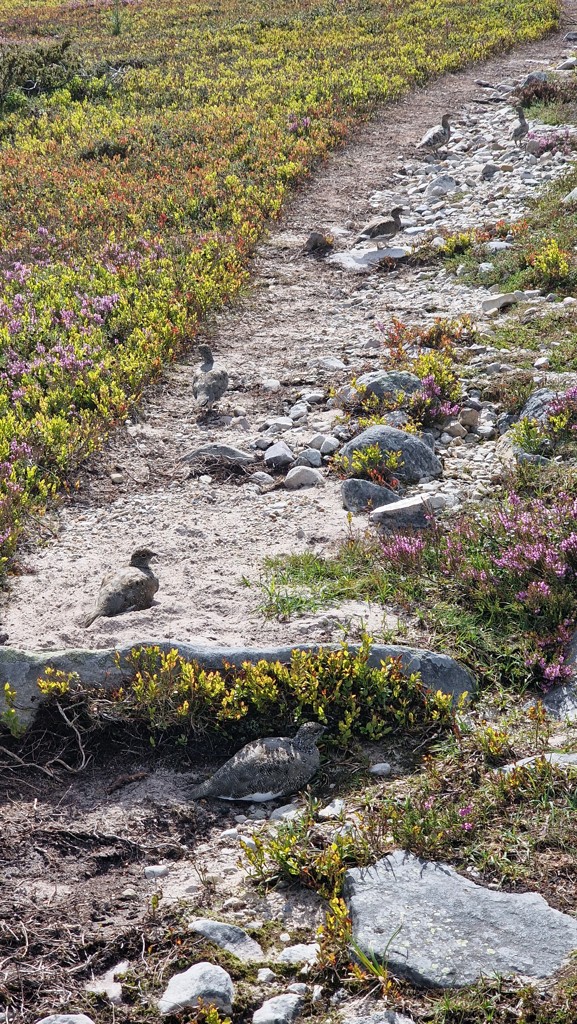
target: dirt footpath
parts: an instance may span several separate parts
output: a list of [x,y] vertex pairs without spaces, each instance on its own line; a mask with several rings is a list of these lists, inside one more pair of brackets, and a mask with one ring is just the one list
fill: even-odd
[[[258,582],[266,556],[305,551],[324,553],[333,550],[349,528],[336,475],[326,476],[324,487],[289,492],[279,483],[265,490],[248,483],[244,475],[207,473],[191,478],[181,456],[201,445],[216,441],[247,449],[261,435],[266,419],[285,414],[302,392],[322,389],[324,400],[311,408],[306,424],[279,436],[300,451],[317,432],[329,434],[339,415],[325,403],[332,387],[375,365],[376,323],[389,323],[394,313],[409,322],[452,311],[453,307],[433,280],[430,295],[415,302],[411,275],[374,273],[364,276],[298,254],[311,229],[320,228],[334,235],[337,250],[350,246],[358,229],[375,211],[368,198],[380,193],[382,209],[390,209],[406,162],[415,160],[415,142],[447,109],[454,112],[457,131],[461,117],[487,112],[487,90],[475,84],[480,79],[495,83],[523,77],[571,51],[562,34],[577,22],[577,2],[566,2],[562,32],[457,74],[449,75],[383,109],[303,185],[255,255],[252,282],[244,298],[214,318],[203,334],[229,372],[232,385],[218,412],[199,423],[194,410],[192,383],[198,360],[195,353],[168,369],[161,383],[148,392],[135,419],[119,429],[82,475],[81,489],[51,517],[42,543],[22,552],[22,575],[13,578],[3,601],[1,630],[15,648],[107,647],[149,639],[188,640],[222,644],[284,642],[341,636],[343,622],[359,623],[369,614],[370,627],[377,636],[383,621],[382,612],[353,606],[331,620],[323,613],[307,623],[264,621],[257,608],[262,596],[242,581]],[[79,623],[93,605],[102,574],[126,561],[133,548],[144,541],[159,550],[160,591],[151,610],[98,621],[87,630]],[[336,371],[314,364],[327,356],[345,365]],[[359,516],[355,527],[364,530],[367,520]]]

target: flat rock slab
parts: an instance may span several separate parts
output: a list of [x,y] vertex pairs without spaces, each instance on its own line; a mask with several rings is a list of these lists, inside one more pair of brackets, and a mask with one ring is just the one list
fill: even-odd
[[193,462],[196,458],[200,460],[204,459],[218,461],[228,464],[244,465],[249,464],[255,461],[255,454],[243,450],[229,445],[218,443],[213,443],[200,446],[181,458],[181,461]]
[[[37,683],[49,666],[66,673],[76,672],[85,686],[96,686],[113,689],[119,686],[126,674],[125,660],[136,646],[157,646],[164,654],[175,648],[185,660],[197,662],[201,668],[210,672],[221,671],[225,663],[239,667],[245,662],[255,663],[259,661],[290,663],[293,650],[318,652],[321,645],[309,644],[263,648],[239,648],[213,647],[143,638],[141,645],[131,644],[115,649],[95,650],[79,649],[51,652],[30,652],[0,647],[0,679],[9,679],[16,692],[16,703],[19,719],[24,723],[31,721],[42,698]],[[463,692],[474,693],[476,686],[473,676],[450,657],[425,650],[397,645],[373,645],[369,655],[369,665],[376,666],[391,656],[401,658],[403,669],[406,673],[420,672],[426,688],[447,692],[457,699]],[[339,650],[340,644],[324,644],[324,650]],[[0,686],[0,712],[4,707],[4,695]],[[350,652],[358,652],[359,645],[349,645]]]
[[394,973],[427,988],[471,985],[482,976],[526,976],[545,979],[561,968],[577,945],[577,920],[551,908],[542,896],[535,893],[513,894],[486,889],[461,876],[448,865],[424,861],[404,851],[396,851],[392,856],[382,859],[370,868],[349,870],[345,877],[345,898],[351,915],[354,941],[365,955],[387,963]]
[[514,762],[497,769],[497,771],[508,773],[519,767],[523,767],[534,764],[539,761],[543,760],[552,765],[561,768],[577,769],[577,753],[547,752],[549,753],[539,754],[523,758],[516,762]]
[[229,952],[243,962],[260,962],[265,958],[261,946],[242,929],[236,926],[210,919],[198,918],[190,922],[189,930],[208,938],[221,948]]
[[339,266],[343,269],[357,273],[366,271],[384,260],[391,260],[398,261],[406,259],[411,254],[411,249],[399,246],[392,246],[381,249],[366,250],[355,252],[351,251],[339,252],[328,257],[326,262]]
[[422,530],[431,528],[434,522],[434,515],[433,508],[426,499],[418,495],[390,503],[377,508],[369,514],[369,520],[373,525],[377,525],[385,532],[394,533],[400,530]]
[[373,1014],[353,1017],[346,1017],[341,1024],[414,1024],[412,1019],[391,1010],[385,1010]]
[[78,1014],[62,1014],[58,1013],[47,1016],[36,1022],[36,1024],[94,1024],[91,1018],[82,1013]]

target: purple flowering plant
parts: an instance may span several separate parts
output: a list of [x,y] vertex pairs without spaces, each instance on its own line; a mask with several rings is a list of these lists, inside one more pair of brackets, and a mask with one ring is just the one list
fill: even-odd
[[[428,590],[461,612],[471,628],[493,631],[495,646],[500,638],[511,637],[518,661],[516,675],[522,685],[537,681],[545,689],[567,677],[571,671],[565,662],[566,649],[577,618],[577,497],[560,491],[551,501],[510,492],[501,506],[496,504],[487,511],[463,514],[444,527],[437,525],[418,535],[395,535],[381,540],[381,556],[387,572],[401,574],[399,588],[407,596],[413,584],[419,602]],[[473,647],[470,653],[474,661],[476,652]]]

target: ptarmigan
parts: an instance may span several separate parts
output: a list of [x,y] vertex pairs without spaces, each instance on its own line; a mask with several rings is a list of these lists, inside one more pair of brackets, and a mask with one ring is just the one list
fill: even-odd
[[438,149],[448,143],[451,135],[450,120],[451,115],[444,114],[441,120],[441,124],[435,126],[428,131],[417,146],[419,148],[430,149],[437,155]]
[[525,116],[524,109],[520,106],[515,108],[519,118],[519,122],[513,130],[512,135],[513,141],[516,146],[520,145],[523,139],[528,134],[529,126]]
[[402,227],[400,215],[404,207],[396,207],[391,210],[390,219],[379,217],[375,217],[364,226],[354,244],[357,245],[364,241],[369,240],[376,242],[378,248],[380,248],[380,244],[390,242]]
[[283,737],[265,737],[247,744],[211,776],[208,780],[194,788],[191,794],[192,799],[199,799],[204,797],[235,801],[265,802],[289,795],[301,789],[311,778],[318,769],[320,762],[320,755],[316,745],[325,728],[317,723],[308,722],[301,726],[294,739]]
[[209,411],[225,393],[228,387],[228,374],[224,368],[214,366],[214,359],[212,351],[208,345],[199,345],[199,353],[202,358],[202,362],[194,380],[193,391],[199,409]]
[[99,617],[111,617],[126,612],[149,608],[159,587],[159,582],[149,565],[149,561],[156,553],[145,546],[134,551],[128,565],[115,572],[108,574],[102,581],[94,612],[84,620],[84,626],[88,627]]

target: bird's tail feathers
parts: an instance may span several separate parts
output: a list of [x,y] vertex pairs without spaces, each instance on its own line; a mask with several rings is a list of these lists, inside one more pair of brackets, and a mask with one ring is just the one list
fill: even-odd
[[192,800],[197,800],[209,795],[210,790],[210,786],[209,784],[210,780],[206,780],[206,781],[196,786],[190,791],[189,795]]
[[94,612],[83,620],[82,624],[84,628],[88,628],[99,616],[100,618],[100,612]]

